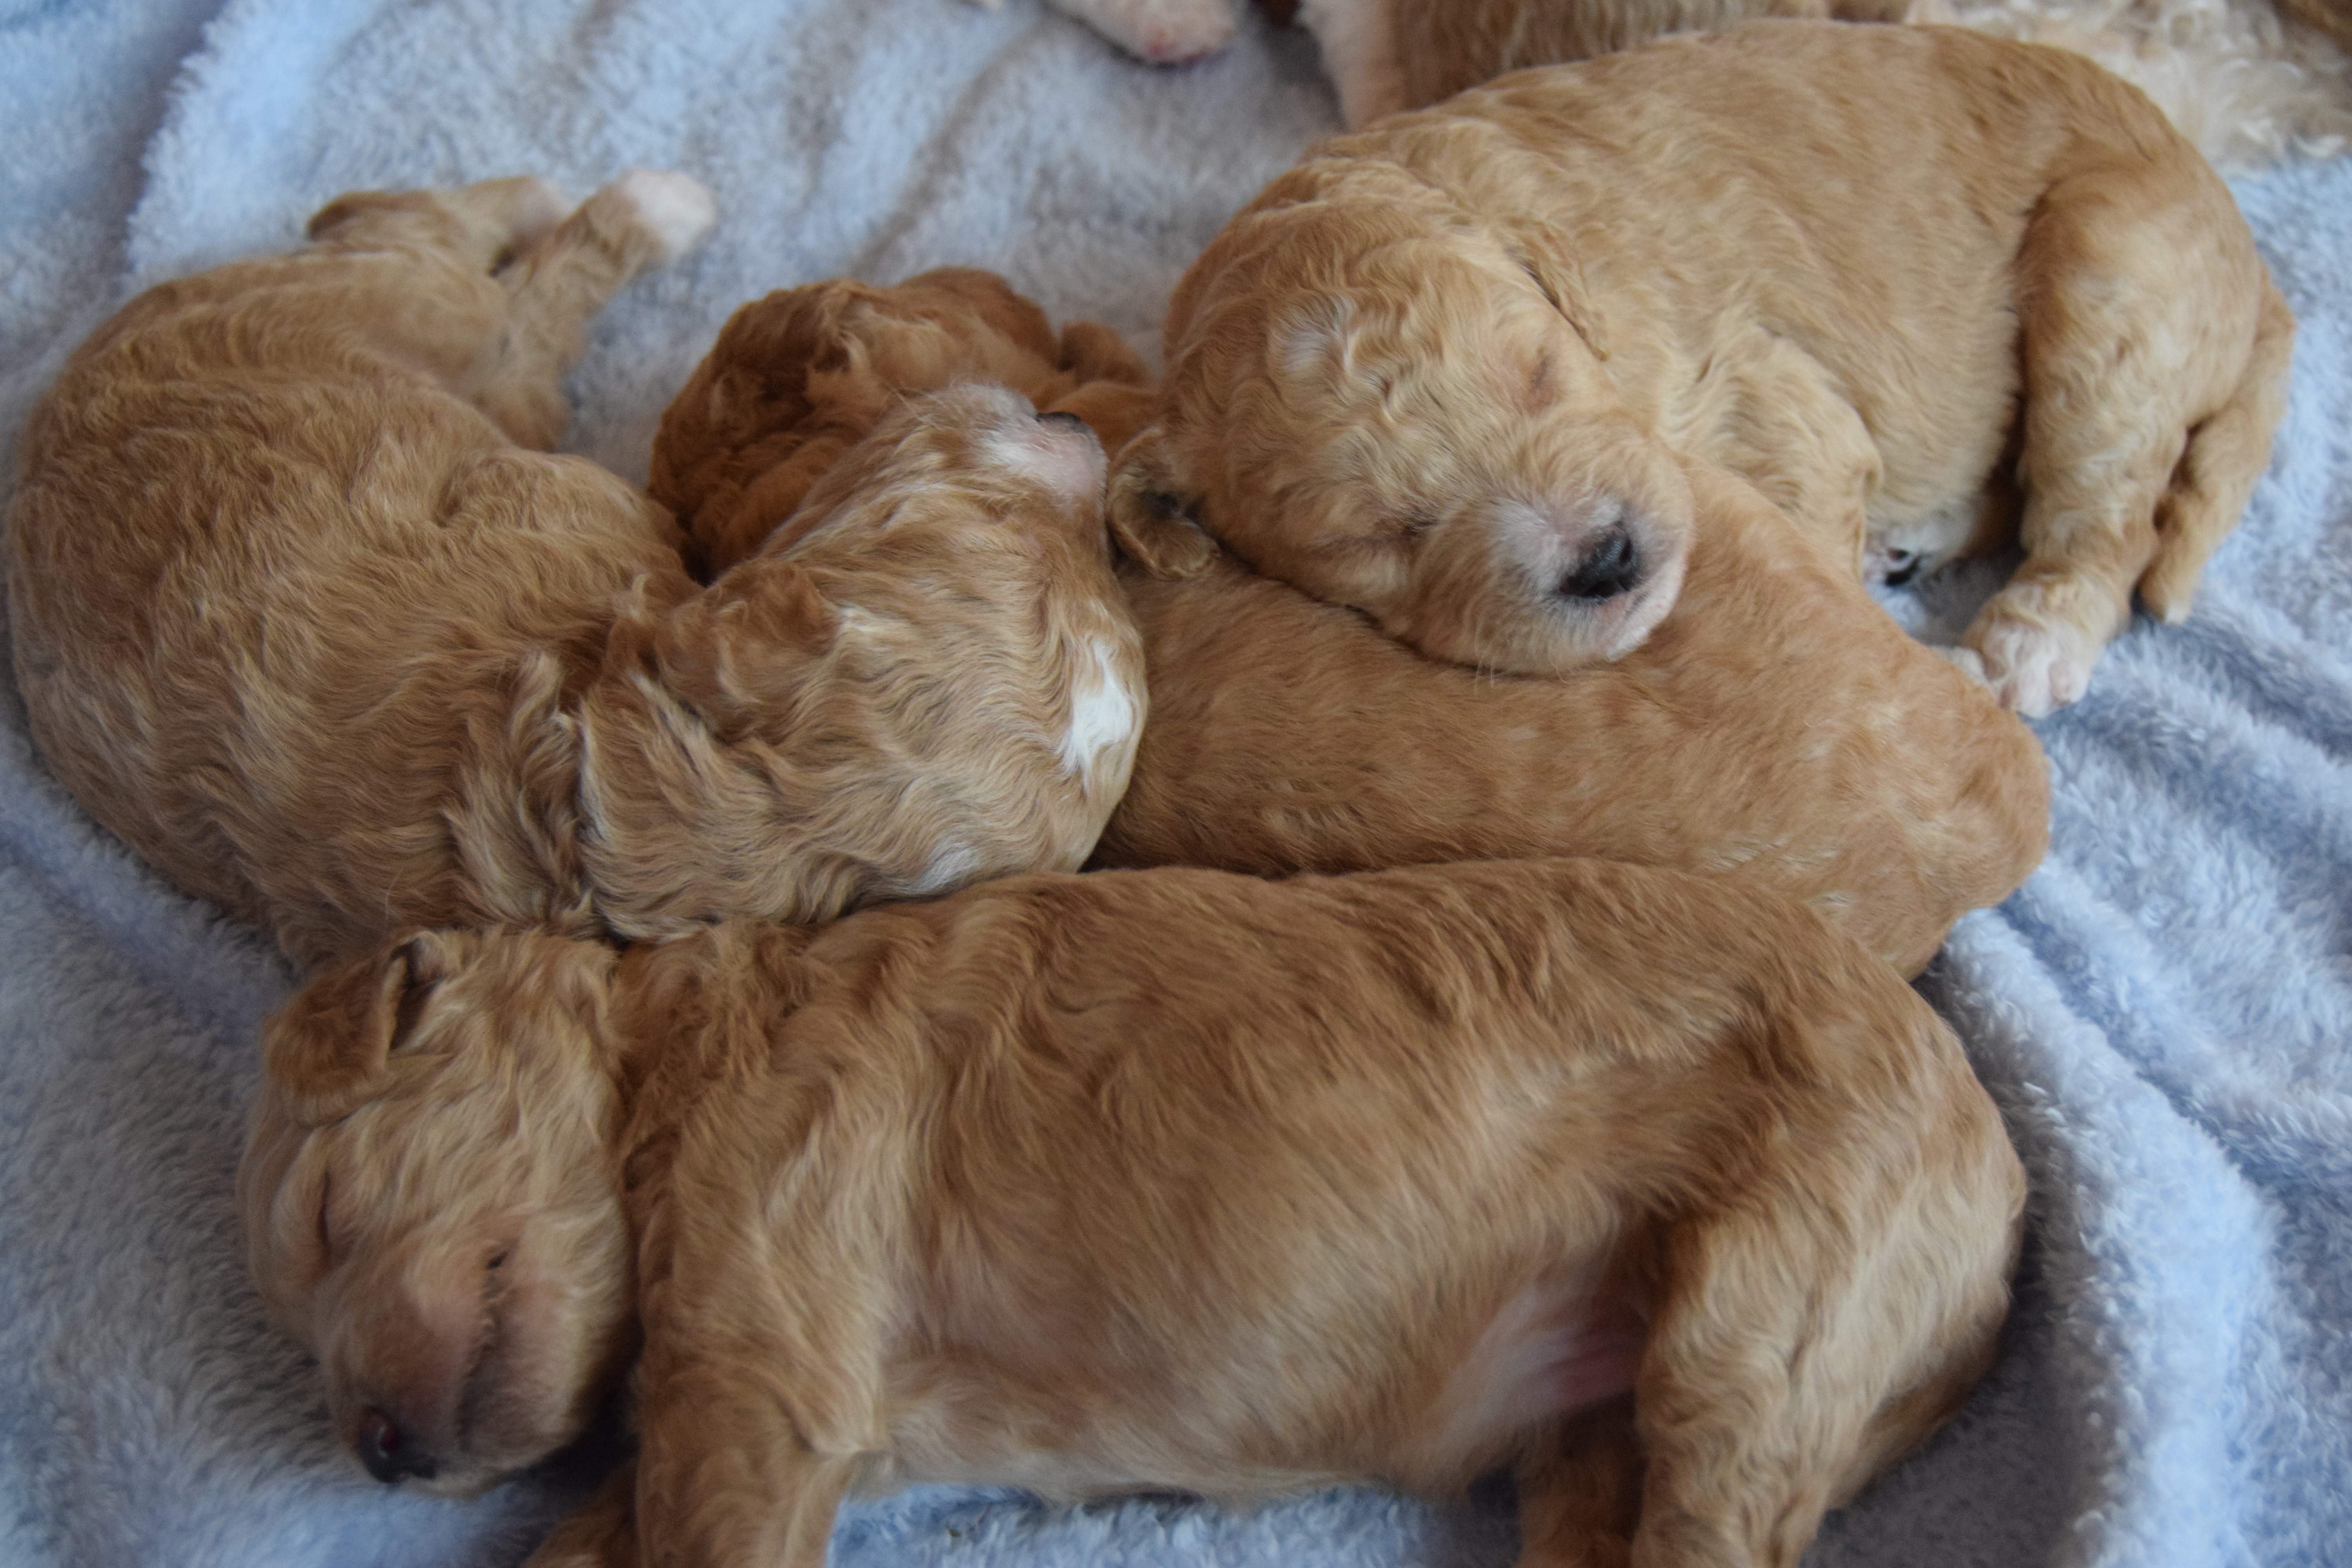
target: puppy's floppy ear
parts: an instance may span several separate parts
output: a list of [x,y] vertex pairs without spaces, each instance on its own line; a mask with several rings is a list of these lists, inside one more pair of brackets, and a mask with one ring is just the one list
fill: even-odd
[[1156,575],[1174,579],[1191,576],[1206,567],[1217,553],[1217,544],[1185,514],[1185,501],[1171,468],[1164,432],[1155,425],[1141,431],[1120,451],[1109,486],[1107,510],[1111,532],[1123,552]]
[[1609,358],[1596,310],[1591,306],[1580,268],[1560,235],[1538,224],[1503,225],[1501,236],[1507,252],[1533,279],[1556,309],[1569,321],[1598,360]]
[[365,1099],[380,1085],[391,1050],[413,1027],[429,988],[443,972],[445,957],[437,933],[423,931],[384,952],[348,963],[318,977],[264,1023],[263,1044],[266,1070],[294,1121],[314,1126],[336,1120]]

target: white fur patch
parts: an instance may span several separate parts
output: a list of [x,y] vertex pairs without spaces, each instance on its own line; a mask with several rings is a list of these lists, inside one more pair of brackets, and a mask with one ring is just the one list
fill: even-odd
[[1132,744],[1139,726],[1139,706],[1118,675],[1109,644],[1100,637],[1087,638],[1085,655],[1074,673],[1070,725],[1059,750],[1066,769],[1076,775],[1090,769],[1108,749]]
[[1066,497],[1098,493],[1104,486],[1107,464],[1101,448],[1089,431],[1047,422],[1034,422],[1025,427],[1018,426],[997,432],[988,439],[986,448],[990,461],[1027,477]]
[[710,192],[698,182],[682,174],[638,169],[625,173],[606,187],[631,204],[644,226],[662,246],[664,260],[675,258],[697,247],[715,224],[718,209]]
[[981,868],[981,858],[971,847],[952,838],[946,838],[938,845],[924,869],[911,884],[911,890],[918,894],[942,893],[962,886],[972,879]]

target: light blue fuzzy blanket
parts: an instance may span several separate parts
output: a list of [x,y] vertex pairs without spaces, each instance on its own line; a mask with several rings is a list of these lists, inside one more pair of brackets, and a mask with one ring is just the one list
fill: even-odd
[[[2239,179],[2235,188],[2302,322],[2292,405],[2273,468],[2185,628],[2134,627],[2105,658],[2088,701],[2040,726],[2056,784],[2051,859],[2006,907],[1965,921],[1923,984],[1969,1040],[2033,1175],[2033,1232],[2005,1359],[1952,1427],[1827,1523],[1815,1564],[2113,1564],[2124,1568],[2352,1562],[2352,159]],[[847,271],[883,281],[949,261],[998,268],[1056,315],[1105,319],[1148,349],[1169,286],[1227,214],[1336,120],[1306,41],[1250,22],[1230,57],[1181,73],[1142,70],[1032,0],[993,13],[938,0],[0,0],[0,438],[10,444],[60,355],[131,288],[245,251],[289,245],[307,214],[339,190],[540,172],[583,193],[629,163],[686,169],[715,188],[725,216],[707,253],[633,289],[604,319],[575,383],[576,448],[641,477],[654,419],[732,305],[772,288]],[[256,1063],[255,1024],[289,982],[260,941],[169,891],[65,799],[31,752],[12,687],[0,695],[0,1566],[512,1563],[565,1502],[565,1480],[532,1479],[463,1506],[377,1487],[330,1447],[315,1372],[266,1325],[240,1256],[229,1188]],[[1331,1492],[1237,1516],[1161,1500],[1055,1512],[1013,1494],[924,1490],[846,1512],[834,1552],[845,1564],[1504,1564],[1514,1531],[1496,1503],[1436,1509],[1370,1492]],[[1978,583],[1894,606],[1923,628],[1950,630]]]

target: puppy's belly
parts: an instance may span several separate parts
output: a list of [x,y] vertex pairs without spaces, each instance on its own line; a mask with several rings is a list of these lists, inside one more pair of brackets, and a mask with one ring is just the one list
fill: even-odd
[[[1037,1340],[1021,1334],[1021,1370],[971,1353],[926,1358],[893,1380],[897,1403],[891,1465],[871,1478],[876,1489],[918,1482],[1014,1486],[1063,1500],[1148,1489],[1175,1489],[1234,1501],[1367,1478],[1429,1492],[1451,1492],[1507,1456],[1516,1437],[1535,1426],[1632,1393],[1647,1331],[1640,1312],[1620,1293],[1601,1290],[1587,1274],[1522,1287],[1477,1327],[1450,1369],[1410,1365],[1424,1346],[1395,1333],[1391,1364],[1333,1379],[1271,1374],[1249,1348],[1221,1355],[1215,1343],[1162,1352],[1129,1376],[1099,1358],[1043,1366],[1031,1358]],[[1434,1397],[1415,1398],[1401,1412],[1398,1392],[1435,1386]],[[1360,1321],[1338,1331],[1360,1340],[1370,1327]]]

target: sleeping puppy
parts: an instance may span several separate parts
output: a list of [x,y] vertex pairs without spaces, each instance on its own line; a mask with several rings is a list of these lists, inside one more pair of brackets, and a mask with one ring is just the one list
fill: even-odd
[[1041,309],[988,271],[947,267],[883,288],[842,278],[774,292],[739,308],[663,416],[651,457],[649,492],[674,512],[705,573],[715,574],[754,552],[777,524],[796,512],[806,491],[908,392],[938,390],[965,380],[1000,384],[1023,394],[1039,409],[1071,408],[1079,388],[1143,386],[1150,376],[1133,352],[1108,327],[1074,321],[1056,336]]
[[760,556],[705,591],[685,571],[667,514],[592,462],[547,453],[568,416],[558,384],[593,312],[637,270],[693,243],[712,217],[707,195],[682,176],[632,174],[565,218],[545,185],[510,179],[449,192],[344,196],[313,219],[310,247],[164,285],[135,300],[79,351],[31,422],[8,536],[16,667],[35,740],[83,805],[182,887],[266,928],[304,965],[362,950],[404,925],[517,922],[649,937],[733,913],[817,921],[866,899],[937,891],[982,875],[1080,863],[1124,784],[1140,707],[1139,651],[1108,568],[1098,447],[1076,420],[1040,422],[1025,400],[1000,390],[959,391],[904,411],[810,497],[793,547]]
[[1673,610],[1643,646],[1621,658],[1545,678],[1490,674],[1415,655],[1353,614],[1246,571],[1177,518],[1122,541],[1138,562],[1120,573],[1146,641],[1151,716],[1128,787],[1096,854],[1101,865],[1203,864],[1267,875],[1528,854],[1582,854],[1709,873],[1805,901],[1906,975],[1922,969],[1965,911],[1999,903],[2033,869],[2046,847],[2049,786],[2043,756],[2030,731],[1948,661],[1907,637],[1836,562],[1741,480],[1685,458],[1696,520],[1686,583]]
[[1154,1487],[1231,1500],[1354,1479],[1448,1494],[1497,1464],[1517,1469],[1527,1562],[1633,1560],[1794,1562],[1823,1513],[1948,1415],[1995,1355],[2024,1183],[1998,1117],[1949,1032],[1892,972],[1797,905],[1714,879],[1591,861],[1518,860],[1277,882],[1193,870],[1015,878],[803,931],[740,922],[626,952],[528,932],[423,933],[325,973],[275,1017],[240,1193],[257,1278],[278,1318],[320,1359],[340,1436],[378,1478],[470,1493],[566,1443],[638,1346],[636,1458],[533,1562],[821,1564],[839,1500],[921,1481],[1014,1485],[1059,1500]]
[[[2002,900],[2037,864],[2047,840],[2048,780],[2030,731],[1946,661],[1902,635],[1853,579],[1743,483],[1683,458],[1675,477],[1697,498],[1688,586],[1649,643],[1622,658],[1546,679],[1493,676],[1415,656],[1347,613],[1242,570],[1182,518],[1125,507],[1121,580],[1144,632],[1150,713],[1127,792],[1106,829],[1096,862],[1129,867],[1187,863],[1268,875],[1526,855],[1592,855],[1722,874],[1807,902],[1908,974],[1924,965],[1961,912]],[[796,506],[809,453],[862,434],[858,421],[982,354],[992,374],[1084,415],[1113,452],[1150,418],[1154,396],[1139,365],[1072,388],[1045,318],[1009,340],[993,324],[1035,310],[985,274],[966,274],[959,315],[922,279],[888,289],[835,283],[772,296],[740,310],[662,423],[654,468],[676,495],[714,497],[742,539],[761,537]],[[810,309],[828,298],[854,299],[854,311]]]
[[1522,74],[1324,147],[1245,207],[1188,271],[1171,303],[1160,419],[1125,455],[1127,516],[1181,509],[1257,571],[1359,610],[1423,653],[1496,670],[1548,675],[1625,653],[1657,626],[1679,584],[1692,504],[1672,455],[1687,452],[1741,473],[1857,569],[1896,577],[2018,540],[2024,562],[1962,639],[2000,700],[2032,716],[2080,698],[2097,654],[2139,600],[2163,620],[2185,616],[2201,564],[2243,509],[2282,408],[2292,321],[2224,185],[2140,95],[2074,55],[1952,31],[1780,20]]

